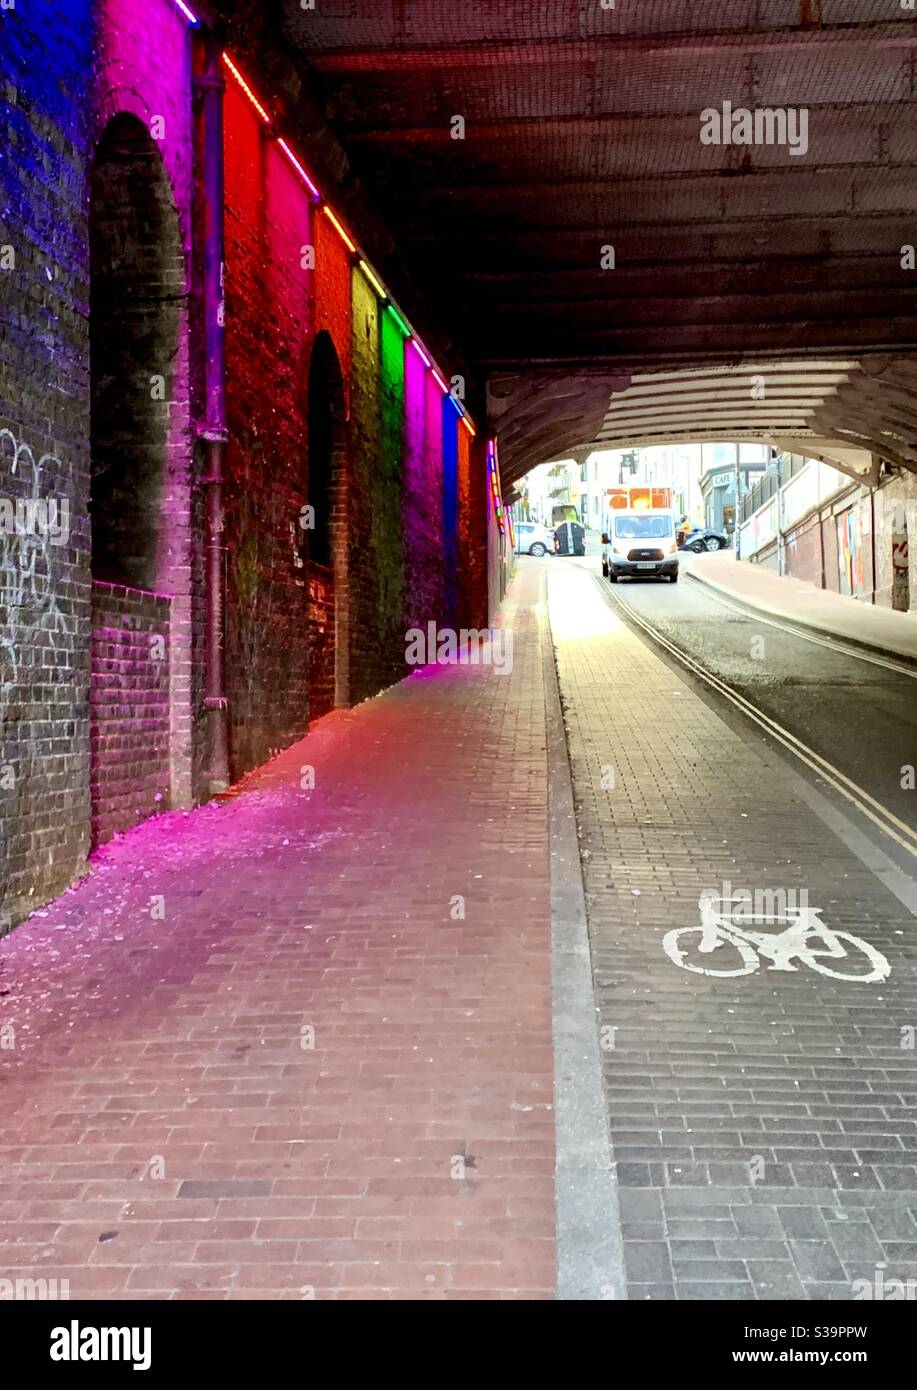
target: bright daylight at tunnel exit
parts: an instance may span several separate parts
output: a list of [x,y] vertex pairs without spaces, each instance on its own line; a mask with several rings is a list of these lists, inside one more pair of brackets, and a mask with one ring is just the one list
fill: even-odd
[[0,0],[0,1297],[10,1346],[35,1368],[259,1371],[267,1346],[280,1371],[327,1301],[597,1301],[622,1348],[641,1335],[649,1365],[852,1364],[875,1374],[903,1343],[917,1278],[917,3],[893,0]]

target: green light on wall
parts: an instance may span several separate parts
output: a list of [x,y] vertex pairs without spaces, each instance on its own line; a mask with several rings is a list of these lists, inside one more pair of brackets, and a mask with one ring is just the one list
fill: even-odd
[[406,338],[412,337],[412,331],[391,303],[386,304],[386,311],[391,314],[400,329]]

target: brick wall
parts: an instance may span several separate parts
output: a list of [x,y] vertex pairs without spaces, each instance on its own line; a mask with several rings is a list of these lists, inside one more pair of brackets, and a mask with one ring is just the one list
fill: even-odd
[[0,924],[15,921],[67,882],[83,861],[89,842],[88,772],[89,538],[85,510],[89,461],[87,326],[88,260],[85,207],[86,171],[90,134],[85,75],[91,68],[89,5],[77,1],[65,9],[41,2],[0,12],[0,249],[0,315],[0,497],[52,499],[69,506],[69,534],[59,545],[46,536],[0,535]]
[[308,374],[308,331],[313,318],[311,273],[303,268],[301,247],[312,243],[311,210],[298,179],[263,132],[260,121],[235,83],[227,84],[225,102],[226,196],[226,312],[227,402],[230,436],[225,494],[227,565],[226,685],[229,703],[231,771],[236,777],[303,734],[308,726],[308,662],[309,604],[305,564],[306,535],[299,522],[307,497],[306,383]]
[[[0,246],[5,268],[0,270],[0,496],[68,503],[66,535],[0,536],[0,895],[0,919],[17,920],[72,879],[95,841],[164,806],[191,805],[204,793],[203,665],[205,617],[201,424],[200,207],[195,187],[192,39],[173,0],[77,0],[70,6],[37,0],[0,13],[0,99],[7,157],[0,161]],[[226,333],[229,441],[226,453],[225,653],[232,773],[237,777],[308,730],[310,715],[310,652],[321,629],[334,635],[324,682],[338,705],[363,699],[404,674],[404,629],[429,621],[477,622],[485,601],[483,454],[447,416],[441,393],[326,218],[320,214],[235,83],[226,92]],[[320,333],[328,334],[340,372],[340,478],[335,486],[333,586],[311,560],[301,517],[309,500],[308,369]],[[164,602],[169,608],[168,659],[151,666],[139,641],[162,633]],[[90,312],[96,325],[94,388],[90,372]],[[309,139],[290,136],[309,165]],[[444,504],[454,545],[444,545]],[[93,569],[98,634],[92,636]],[[453,492],[443,494],[444,454]]]
[[99,844],[171,804],[169,616],[169,598],[132,588],[92,581],[91,780],[92,844]]
[[[897,558],[903,573],[899,578],[897,602],[912,611],[917,611],[917,474],[901,473],[879,489],[875,496],[876,540],[876,603],[888,607],[893,607],[895,580],[893,560]],[[902,545],[906,527],[907,547]],[[893,552],[896,539],[898,543],[897,555]]]
[[805,580],[821,588],[823,579],[821,525],[818,511],[786,534],[786,569],[787,573]]

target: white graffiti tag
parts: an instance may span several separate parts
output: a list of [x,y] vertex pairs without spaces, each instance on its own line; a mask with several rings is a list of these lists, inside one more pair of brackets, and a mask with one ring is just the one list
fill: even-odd
[[[863,983],[878,983],[888,978],[891,968],[883,955],[872,945],[847,932],[830,930],[820,919],[819,910],[791,905],[782,915],[753,914],[750,921],[744,910],[736,910],[735,902],[707,892],[699,899],[701,926],[672,929],[663,939],[663,949],[673,963],[692,972],[714,977],[734,977],[754,973],[765,959],[770,971],[795,972],[798,968],[794,961],[832,978]],[[715,959],[709,959],[717,952],[723,953]]]
[[[4,716],[13,700],[19,672],[19,655],[38,631],[49,632],[52,651],[57,634],[65,631],[66,623],[58,605],[52,565],[53,548],[61,542],[53,530],[37,528],[25,532],[0,528],[0,605],[6,617],[0,629],[0,717]],[[21,480],[27,491],[21,502],[30,516],[40,514],[42,507],[41,486],[45,470],[61,470],[60,459],[48,452],[36,462],[32,450],[7,428],[0,428],[0,468],[11,454],[9,469],[11,478]]]

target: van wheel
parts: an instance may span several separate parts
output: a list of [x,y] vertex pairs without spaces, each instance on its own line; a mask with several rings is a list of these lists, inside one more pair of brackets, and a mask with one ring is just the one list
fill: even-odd
[[679,576],[677,571],[670,576],[670,583],[674,583],[678,582]]
[[618,576],[612,571],[608,571],[607,577],[610,583],[618,583]]

